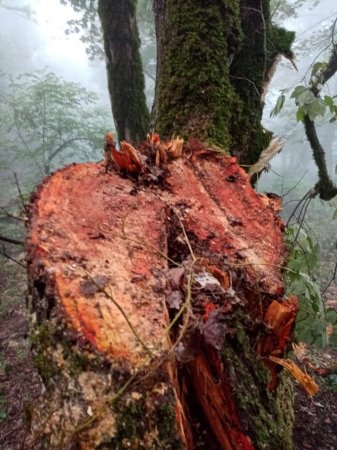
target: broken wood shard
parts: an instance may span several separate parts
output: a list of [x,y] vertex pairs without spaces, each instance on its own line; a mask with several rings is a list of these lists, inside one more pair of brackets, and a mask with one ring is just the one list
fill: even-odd
[[[110,448],[194,448],[197,442],[223,449],[243,449],[266,448],[261,440],[282,442],[286,449],[292,437],[283,431],[289,424],[285,405],[290,404],[288,379],[267,359],[271,354],[283,357],[296,315],[295,307],[279,319],[274,305],[286,304],[282,276],[285,252],[282,236],[283,224],[275,213],[273,201],[258,194],[251,188],[248,175],[238,166],[235,159],[201,148],[192,150],[187,144],[182,157],[165,163],[163,170],[154,167],[158,156],[151,150],[152,140],[148,145],[148,173],[135,180],[121,177],[116,169],[106,173],[99,164],[72,165],[56,172],[39,187],[31,203],[29,231],[26,244],[31,308],[35,323],[32,335],[36,363],[47,386],[49,397],[34,415],[29,443],[40,441],[50,448]],[[275,385],[272,394],[267,388],[271,376]]]

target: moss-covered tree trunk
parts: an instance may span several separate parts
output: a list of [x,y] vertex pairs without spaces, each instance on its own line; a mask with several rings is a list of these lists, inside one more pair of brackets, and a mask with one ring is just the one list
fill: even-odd
[[273,26],[270,21],[269,1],[251,0],[184,0],[155,0],[154,7],[156,22],[158,52],[157,59],[158,66],[155,104],[153,121],[158,132],[166,137],[176,133],[207,141],[239,156],[242,162],[255,163],[263,149],[268,146],[271,135],[262,128],[261,123],[263,105],[262,96],[264,85],[268,81],[269,71],[277,55],[281,53],[291,57],[290,46],[295,34]]
[[135,15],[136,0],[99,0],[98,12],[102,26],[107,69],[108,85],[111,101],[113,114],[119,139],[139,142],[144,139],[148,128],[149,115],[144,92],[144,79],[139,49],[140,43]]

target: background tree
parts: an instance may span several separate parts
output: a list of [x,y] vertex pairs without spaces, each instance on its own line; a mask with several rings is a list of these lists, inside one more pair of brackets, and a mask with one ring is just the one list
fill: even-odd
[[104,51],[106,60],[108,84],[112,110],[119,139],[126,139],[130,141],[139,142],[144,139],[148,129],[149,115],[144,92],[144,78],[140,53],[140,42],[136,18],[136,0],[121,1],[117,0],[110,1],[106,0],[60,0],[64,4],[70,3],[75,11],[81,11],[82,15],[79,20],[70,22],[73,31],[78,32],[82,28],[85,32],[82,36],[82,40],[88,44],[88,52],[92,55],[101,53],[100,40],[98,35],[97,12],[100,20],[103,35]]
[[98,0],[98,12],[102,26],[107,68],[108,82],[113,114],[119,139],[139,142],[144,139],[148,128],[148,122],[149,116],[144,91],[144,79],[139,49],[140,43],[135,15],[136,11],[136,0],[121,1],[117,0]]
[[[15,76],[7,76],[7,89],[3,95],[0,109],[1,121],[1,148],[6,148],[6,152],[2,154],[2,166],[17,167],[25,180],[28,175],[30,182],[30,189],[54,168],[61,164],[74,160],[97,159],[101,157],[102,137],[109,127],[106,119],[108,115],[106,111],[97,106],[97,96],[75,83],[66,82],[52,73],[38,72]],[[27,161],[29,165],[29,170],[25,171]]]

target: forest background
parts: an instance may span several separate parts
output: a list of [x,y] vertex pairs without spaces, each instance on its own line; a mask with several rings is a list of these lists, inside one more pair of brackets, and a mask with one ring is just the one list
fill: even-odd
[[[1,14],[0,55],[2,60],[0,83],[1,90],[0,159],[0,185],[2,214],[0,233],[19,241],[23,239],[23,229],[13,217],[19,215],[22,204],[36,185],[50,172],[68,163],[102,159],[103,133],[113,127],[107,92],[104,61],[93,55],[99,56],[99,49],[92,47],[89,56],[86,51],[90,43],[80,28],[73,27],[68,22],[78,17],[69,6],[62,6],[56,1],[47,3],[42,1],[12,3],[4,0],[0,2]],[[309,78],[314,62],[328,60],[331,40],[335,35],[333,29],[336,14],[332,1],[281,1],[272,3],[273,20],[289,29],[295,29],[297,33],[294,49],[298,73],[286,58],[281,62],[269,88],[264,115],[264,126],[285,140],[284,150],[273,159],[267,170],[257,182],[257,188],[262,191],[276,192],[284,198],[284,218],[288,220],[297,203],[316,183],[317,169],[312,159],[310,147],[306,140],[302,124],[296,121],[296,105],[290,97],[295,87]],[[304,275],[291,280],[291,288],[303,292],[307,306],[299,320],[297,330],[302,340],[318,344],[335,343],[335,334],[329,338],[325,327],[336,319],[327,317],[321,293],[324,293],[329,306],[335,306],[336,246],[336,199],[324,203],[315,197],[306,208],[299,237],[296,227],[289,231],[289,240],[296,238],[300,247],[294,248],[293,268],[308,276],[303,284]],[[153,99],[155,68],[155,36],[150,2],[139,2],[139,15],[143,65],[145,74],[147,103],[150,109]],[[318,129],[326,154],[331,178],[336,182],[337,145],[335,135],[335,123],[329,123],[330,116],[318,117]],[[284,107],[276,117],[270,117],[282,89],[287,97]],[[22,254],[5,243],[2,252],[22,262]],[[328,94],[333,97],[336,90],[336,80],[332,79],[328,87]],[[297,225],[303,218],[294,216]],[[6,260],[5,256],[1,261],[3,268]],[[18,195],[18,183],[21,191]]]

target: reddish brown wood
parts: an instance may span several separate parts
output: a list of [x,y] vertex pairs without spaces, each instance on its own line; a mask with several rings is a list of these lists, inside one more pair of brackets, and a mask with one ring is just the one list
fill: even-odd
[[[171,263],[166,256],[172,243],[172,228],[183,240],[186,232],[193,253],[221,283],[231,283],[229,272],[213,260],[221,258],[231,268],[245,273],[247,293],[245,301],[247,314],[259,321],[272,316],[270,303],[281,301],[284,292],[281,268],[284,264],[285,250],[282,238],[283,223],[274,212],[275,202],[257,193],[251,188],[248,175],[236,164],[236,159],[200,148],[192,151],[187,146],[183,157],[169,163],[164,180],[154,183],[141,174],[138,181],[120,176],[117,169],[108,173],[100,164],[82,164],[69,166],[56,172],[39,187],[31,206],[27,250],[28,272],[31,286],[43,282],[43,297],[52,300],[43,307],[35,307],[39,321],[58,315],[69,330],[112,365],[122,367],[131,374],[147,366],[150,352],[156,361],[170,353],[171,343],[166,331],[170,321],[166,304],[167,286],[167,271]],[[222,449],[254,449],[251,439],[242,429],[233,394],[233,388],[227,379],[218,352],[214,350],[202,350],[189,365],[192,385],[209,426]],[[184,448],[193,449],[193,431],[189,422],[185,398],[172,355],[166,357],[166,364],[160,366],[167,388],[173,389],[177,424],[176,430],[177,438]],[[290,308],[291,317],[285,317],[276,324],[272,340],[258,339],[259,354],[265,357],[277,348],[282,354],[291,331],[296,311]],[[207,321],[209,312],[216,306],[205,306],[203,320]],[[221,383],[214,383],[214,371],[218,373]],[[129,318],[133,331],[120,310]]]

